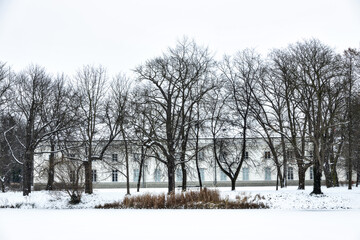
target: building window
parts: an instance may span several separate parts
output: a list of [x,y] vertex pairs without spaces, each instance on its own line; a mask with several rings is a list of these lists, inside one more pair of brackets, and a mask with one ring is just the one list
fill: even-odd
[[117,182],[118,180],[118,170],[112,170],[112,182]]
[[249,179],[249,169],[250,168],[246,167],[242,169],[243,173],[243,181],[248,181]]
[[249,154],[247,150],[245,153],[245,159],[249,159]]
[[206,181],[205,180],[205,169],[203,168],[199,168],[200,176],[202,182]]
[[202,150],[198,152],[198,160],[200,161],[204,161],[204,151]]
[[70,179],[70,183],[75,183],[75,171],[73,170],[71,170],[69,174],[69,179],[70,177],[69,181]]
[[183,178],[182,174],[182,170],[179,168],[177,169],[176,170],[176,181],[178,182],[182,182]]
[[313,167],[311,167],[310,166],[309,171],[310,180],[313,180],[314,176],[313,178],[314,174]]
[[293,167],[288,167],[287,178],[289,180],[293,180],[294,178],[293,171]]
[[266,167],[265,170],[265,180],[271,180],[271,169],[268,167]]
[[292,150],[287,150],[286,153],[287,157],[286,155],[287,159],[289,159],[290,160],[294,158],[294,151]]
[[97,171],[96,170],[92,170],[92,182],[97,182]]
[[161,173],[160,169],[156,168],[154,172],[154,181],[156,182],[160,182],[161,180]]
[[112,154],[112,160],[113,162],[117,162],[118,160],[118,154]]
[[133,153],[133,157],[134,161],[139,161],[140,159],[140,154],[136,153]]
[[139,169],[133,169],[133,182],[137,182],[139,177]]
[[265,151],[264,158],[266,159],[270,159],[271,158],[271,154],[270,151]]
[[220,177],[221,182],[222,181],[226,181],[227,179],[227,175],[222,171],[221,170]]
[[312,159],[313,157],[313,151],[311,149],[309,152],[309,158]]

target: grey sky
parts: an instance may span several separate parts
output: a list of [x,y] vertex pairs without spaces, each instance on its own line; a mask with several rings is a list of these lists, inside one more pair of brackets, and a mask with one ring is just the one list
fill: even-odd
[[198,43],[209,47],[220,58],[224,53],[231,54],[246,47],[254,48],[265,55],[271,48],[285,47],[289,44],[307,38],[314,37],[333,47],[339,52],[349,47],[359,48],[360,40],[360,0],[253,0],[249,1],[237,0],[81,0],[0,0],[0,61],[5,61],[18,71],[33,62],[43,66],[51,72],[65,72],[70,75],[84,64],[101,64],[109,69],[110,74],[121,72],[129,73],[131,69],[151,58],[160,55],[167,47],[175,45],[177,39],[187,36],[195,39]]

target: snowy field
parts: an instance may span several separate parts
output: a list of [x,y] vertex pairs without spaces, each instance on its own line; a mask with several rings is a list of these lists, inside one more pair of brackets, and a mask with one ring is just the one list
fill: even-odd
[[[95,194],[91,196],[83,195],[83,203],[73,206],[67,204],[68,197],[63,193],[33,192],[30,197],[25,198],[19,193],[8,192],[0,194],[0,206],[21,206],[21,209],[0,209],[0,240],[13,240],[17,239],[38,240],[49,239],[53,240],[84,239],[90,240],[115,239],[224,239],[277,239],[281,238],[294,239],[360,240],[360,191],[358,187],[349,192],[345,187],[330,189],[323,188],[324,196],[318,197],[309,196],[311,187],[304,191],[299,191],[292,187],[276,192],[273,187],[253,187],[251,188],[238,188],[237,192],[232,192],[225,188],[220,189],[222,196],[231,199],[240,194],[253,195],[259,193],[266,198],[265,202],[271,208],[262,210],[110,210],[92,209],[95,205],[122,200],[125,193],[124,189],[95,190]],[[160,193],[167,189],[144,189],[141,194],[145,192]]]

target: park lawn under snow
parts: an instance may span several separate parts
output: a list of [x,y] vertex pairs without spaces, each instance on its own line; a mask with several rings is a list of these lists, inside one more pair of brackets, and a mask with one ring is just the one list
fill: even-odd
[[[304,191],[299,191],[292,187],[277,191],[273,188],[265,187],[253,187],[251,188],[239,188],[234,193],[226,188],[220,188],[221,195],[230,199],[234,199],[236,195],[244,194],[253,196],[257,194],[263,195],[270,209],[254,210],[158,210],[110,209],[91,209],[97,205],[121,200],[125,195],[125,189],[117,189],[95,190],[94,195],[84,195],[82,204],[76,205],[68,205],[68,195],[61,192],[33,192],[30,197],[23,197],[21,192],[14,192],[0,193],[0,206],[10,206],[21,205],[21,209],[0,209],[0,240],[15,240],[19,239],[34,240],[66,240],[139,239],[244,239],[248,240],[259,239],[270,239],[288,238],[293,240],[314,239],[339,240],[360,240],[359,224],[360,210],[360,191],[357,187],[350,191],[344,187],[329,189],[323,188],[324,195],[320,197],[309,195],[311,187]],[[144,189],[136,194],[132,188],[132,195],[150,192],[154,194],[163,193],[167,189]]]
[[[320,210],[343,209],[360,209],[360,188],[355,188],[349,191],[346,187],[323,189],[324,194],[319,196],[311,196],[310,194],[312,187],[307,186],[305,190],[297,190],[296,187],[290,187],[276,191],[274,187],[238,187],[236,191],[230,191],[229,188],[218,188],[223,198],[234,200],[237,195],[241,195],[254,196],[258,193],[266,199],[261,201],[271,209],[306,210]],[[12,192],[0,193],[0,207],[13,207],[26,208],[49,209],[63,209],[74,208],[78,209],[89,208],[93,208],[97,205],[102,205],[106,203],[111,203],[122,200],[125,197],[126,189],[101,189],[94,190],[94,194],[90,195],[84,194],[81,203],[77,205],[72,205],[68,203],[70,197],[64,192],[59,192],[37,191],[33,192],[27,197],[23,197],[21,192]],[[156,194],[165,193],[166,189],[141,189],[139,194],[132,188],[131,191],[132,195],[147,193]]]

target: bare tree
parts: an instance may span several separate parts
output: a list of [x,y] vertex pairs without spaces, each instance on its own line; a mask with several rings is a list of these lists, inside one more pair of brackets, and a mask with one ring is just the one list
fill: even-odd
[[347,88],[346,89],[347,93],[346,94],[346,116],[348,121],[346,134],[347,144],[347,163],[348,189],[352,189],[352,181],[353,181],[352,177],[354,161],[355,156],[354,151],[353,143],[354,139],[353,137],[354,133],[354,116],[353,118],[354,113],[353,109],[354,105],[352,102],[354,98],[353,95],[356,88],[360,73],[359,68],[360,70],[360,52],[355,49],[349,49],[344,52],[344,64],[346,83]]
[[[12,127],[7,124],[11,119],[4,113],[4,109],[8,106],[9,100],[8,91],[9,93],[11,78],[11,74],[10,70],[5,63],[0,62],[0,117],[2,121],[0,126],[1,132],[5,132],[8,129]],[[2,150],[0,158],[0,177],[1,191],[5,193],[5,183],[9,178],[12,171],[14,167],[14,162],[9,160],[11,156],[8,151],[5,141],[1,140],[1,148]]]
[[326,151],[328,147],[328,131],[334,123],[334,120],[339,113],[342,98],[341,93],[343,87],[340,76],[340,67],[339,60],[332,49],[315,39],[303,42],[290,47],[295,61],[297,65],[296,80],[296,86],[299,96],[298,103],[308,124],[308,128],[307,134],[313,146],[314,158],[313,160],[314,178],[313,194],[321,194],[321,178],[324,164],[327,158]]
[[289,49],[282,50],[275,50],[270,54],[271,62],[269,72],[271,80],[269,81],[274,83],[272,88],[274,91],[274,100],[268,99],[274,112],[277,120],[271,129],[274,130],[280,135],[282,151],[284,181],[286,181],[288,162],[292,159],[289,159],[290,155],[294,155],[292,157],[296,162],[298,170],[299,181],[298,182],[298,189],[305,189],[305,172],[312,164],[312,159],[309,154],[312,150],[308,149],[309,141],[307,131],[308,122],[301,109],[298,100],[300,95],[297,87],[297,79],[296,75],[297,69],[295,58]]
[[[230,179],[232,183],[232,190],[235,190],[235,183],[243,163],[246,158],[247,141],[251,125],[252,118],[251,114],[252,96],[252,89],[254,89],[256,82],[261,78],[263,69],[258,63],[257,60],[259,60],[252,51],[248,50],[240,51],[232,58],[228,56],[225,56],[221,64],[220,62],[219,68],[221,72],[221,76],[224,80],[227,94],[225,96],[229,95],[229,100],[228,105],[233,114],[230,120],[232,127],[227,131],[231,131],[230,138],[236,137],[240,139],[239,143],[221,142],[219,146],[214,145],[214,149],[218,147],[226,149],[227,145],[231,144],[238,149],[229,162],[230,158],[225,156],[219,157],[215,155],[216,160],[220,168]],[[236,146],[240,143],[240,147]],[[225,154],[226,152],[221,153]]]
[[33,181],[34,154],[36,149],[39,144],[47,140],[57,129],[53,131],[47,131],[48,125],[52,123],[55,119],[48,119],[44,122],[43,114],[50,100],[50,96],[52,84],[50,76],[46,73],[44,69],[38,66],[30,66],[29,68],[16,76],[16,84],[14,104],[14,111],[16,114],[18,120],[25,123],[25,141],[23,144],[24,148],[23,153],[23,161],[15,158],[16,162],[23,162],[23,195],[26,196],[31,192],[31,188]]
[[[50,149],[49,154],[49,161],[47,169],[48,177],[48,181],[46,186],[46,190],[53,190],[54,179],[55,175],[55,166],[58,162],[54,159],[57,152],[64,152],[65,149],[61,147],[66,146],[61,142],[64,141],[71,140],[63,137],[69,129],[72,131],[79,121],[76,112],[78,107],[73,100],[74,94],[66,83],[66,77],[63,75],[59,75],[54,81],[52,86],[50,90],[50,98],[49,105],[43,110],[42,117],[43,121],[49,123],[46,128],[46,131],[54,133],[49,136],[49,143]],[[49,121],[50,119],[54,120],[50,122]]]
[[[76,77],[77,83],[77,101],[80,107],[79,112],[81,119],[81,126],[79,129],[79,141],[81,142],[84,149],[82,154],[78,160],[82,160],[85,168],[85,193],[93,194],[92,177],[92,162],[95,160],[102,160],[106,151],[111,143],[118,137],[122,130],[123,118],[122,106],[116,105],[122,100],[122,96],[115,97],[114,99],[106,100],[106,97],[108,93],[108,87],[106,71],[103,67],[84,66],[78,73]],[[115,103],[111,101],[116,101]]]
[[[139,80],[145,80],[150,82],[153,86],[152,92],[149,96],[149,101],[156,106],[157,117],[148,119],[152,121],[160,121],[159,129],[154,129],[147,133],[150,145],[157,149],[159,160],[167,166],[168,176],[168,191],[173,192],[175,184],[175,176],[174,174],[176,165],[180,164],[183,176],[182,188],[186,191],[186,184],[187,174],[185,165],[188,160],[186,156],[186,152],[190,130],[192,126],[192,119],[193,109],[195,105],[212,87],[205,78],[213,64],[209,51],[198,46],[195,42],[186,39],[177,45],[174,49],[170,49],[161,57],[148,61],[145,65],[138,67],[135,71]],[[197,85],[202,85],[201,91],[196,93],[192,90]],[[165,157],[160,158],[160,153]]]

